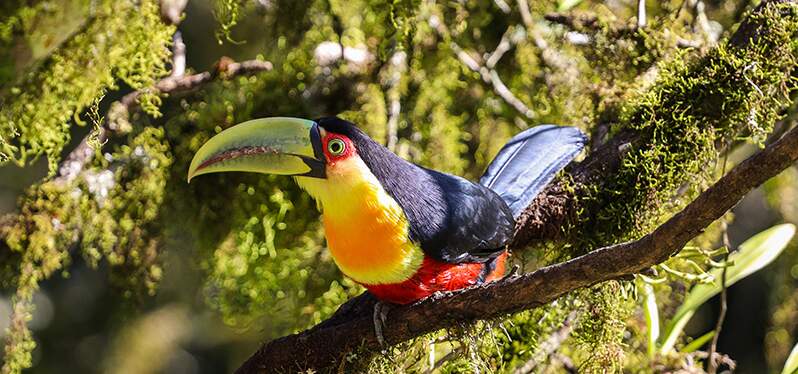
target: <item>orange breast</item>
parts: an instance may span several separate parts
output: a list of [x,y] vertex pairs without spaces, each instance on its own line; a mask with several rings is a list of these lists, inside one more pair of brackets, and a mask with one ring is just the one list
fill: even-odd
[[327,243],[334,260],[343,273],[359,283],[376,284],[385,284],[401,282],[410,278],[422,264],[424,255],[422,250],[409,239],[409,224],[402,208],[383,188],[379,181],[369,170],[359,157],[355,156],[327,165],[327,179],[297,178],[297,182],[318,201],[322,211]]
[[328,246],[336,263],[344,273],[359,282],[385,283],[405,280],[415,272],[417,265],[410,262],[415,261],[412,252],[419,250],[408,240],[407,225],[403,218],[398,219],[387,217],[382,207],[364,204],[356,209],[347,210],[349,214],[344,216],[325,214],[323,219]]

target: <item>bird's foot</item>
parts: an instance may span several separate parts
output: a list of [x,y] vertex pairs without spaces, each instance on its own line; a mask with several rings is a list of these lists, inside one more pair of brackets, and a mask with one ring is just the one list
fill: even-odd
[[391,304],[385,303],[381,301],[377,301],[374,306],[373,315],[374,328],[376,337],[379,343],[382,348],[387,348],[387,344],[384,338],[383,334],[383,330],[385,326],[387,318],[388,313],[391,308]]

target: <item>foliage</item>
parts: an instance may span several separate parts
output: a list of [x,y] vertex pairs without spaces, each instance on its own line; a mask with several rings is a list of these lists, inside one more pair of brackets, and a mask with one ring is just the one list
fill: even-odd
[[[786,247],[795,234],[795,226],[791,224],[783,224],[764,231],[750,238],[739,246],[737,251],[729,255],[725,267],[725,284],[727,288],[745,277],[759,270],[777,258]],[[673,348],[675,343],[686,324],[702,304],[722,291],[723,285],[721,280],[724,275],[724,268],[714,268],[709,272],[711,283],[700,283],[693,287],[666,326],[661,343],[661,353],[669,353]]]
[[[139,3],[130,1],[107,1],[96,5],[90,20],[85,26],[85,30],[71,38],[43,64],[38,73],[29,76],[17,85],[11,87],[0,112],[0,162],[12,161],[20,165],[24,165],[44,154],[48,156],[51,174],[55,172],[61,150],[69,139],[69,126],[72,119],[77,119],[80,113],[107,90],[117,88],[117,78],[136,90],[154,85],[154,80],[166,73],[165,61],[169,56],[168,48],[174,28],[163,24],[160,20],[158,2],[151,0]],[[145,110],[152,114],[157,113],[157,97],[151,94],[145,94],[139,100]]]
[[[773,32],[754,41],[761,47],[743,49],[721,45],[696,59],[682,53],[661,62],[653,88],[636,97],[624,106],[614,132],[631,127],[644,135],[646,147],[631,146],[623,158],[623,166],[615,178],[597,185],[590,202],[593,208],[581,212],[579,229],[575,233],[591,243],[603,243],[637,237],[657,221],[655,217],[686,202],[686,198],[673,199],[673,193],[691,180],[708,180],[707,167],[717,156],[716,144],[728,144],[741,136],[748,136],[755,142],[761,142],[770,131],[782,107],[788,102],[789,86],[784,84],[782,72],[793,70],[797,61],[795,32],[797,20],[792,12],[790,17],[778,18]],[[769,17],[782,10],[777,9],[758,17]],[[646,214],[634,214],[641,207]],[[620,195],[626,196],[623,201],[615,198]],[[692,195],[688,189],[685,197]]]
[[[124,356],[124,346],[145,356],[174,355],[192,339],[214,340],[193,331],[190,317],[212,314],[229,326],[213,332],[248,353],[260,339],[270,339],[318,323],[362,289],[339,273],[327,253],[314,202],[286,177],[212,174],[185,184],[185,172],[192,155],[206,139],[230,126],[255,117],[286,115],[311,118],[337,114],[354,122],[401,156],[428,167],[475,179],[507,139],[524,128],[547,122],[575,125],[592,134],[595,145],[620,132],[634,130],[641,136],[624,154],[619,174],[585,187],[590,193],[576,217],[563,228],[563,241],[515,254],[514,261],[527,270],[601,246],[641,236],[715,178],[710,168],[719,152],[748,140],[760,145],[781,115],[793,83],[784,76],[796,66],[796,10],[787,4],[758,16],[771,22],[774,32],[760,37],[755,48],[740,49],[718,44],[693,25],[702,15],[676,0],[650,5],[648,27],[640,29],[626,23],[637,15],[635,7],[625,3],[596,5],[593,1],[513,2],[487,0],[463,2],[349,0],[258,1],[218,0],[209,5],[218,20],[216,40],[228,48],[251,48],[275,65],[273,71],[210,84],[197,91],[170,97],[155,96],[148,88],[166,74],[173,28],[161,22],[157,1],[12,0],[0,6],[0,160],[27,167],[44,154],[52,177],[73,134],[85,133],[84,122],[99,124],[109,102],[132,89],[140,90],[143,113],[131,113],[130,125],[111,139],[73,181],[46,178],[30,187],[18,202],[19,211],[0,222],[0,259],[0,283],[13,294],[14,317],[6,338],[5,373],[31,366],[33,339],[27,325],[34,310],[33,296],[43,281],[60,272],[66,275],[77,261],[108,270],[114,290],[136,305],[141,314],[107,341],[113,353],[99,366],[133,372],[163,370],[164,363]],[[658,319],[673,318],[689,282],[716,272],[702,251],[701,261],[679,256],[666,264],[672,271],[649,291],[638,293],[629,280],[612,281],[567,295],[549,305],[471,326],[458,326],[417,339],[376,358],[364,352],[350,352],[346,364],[372,372],[421,371],[436,366],[439,372],[510,371],[532,361],[542,370],[564,369],[568,363],[541,354],[541,347],[560,332],[568,335],[554,348],[580,371],[621,370],[633,372],[649,370],[657,358],[647,352]],[[794,170],[771,184],[768,196],[790,221]],[[559,10],[567,15],[597,17],[593,24],[567,26],[544,21],[545,14]],[[711,8],[724,26],[740,21],[737,9]],[[179,288],[168,280],[177,263],[192,269]],[[690,246],[708,248],[719,240],[717,225]],[[36,51],[27,61],[8,60],[20,44]],[[147,345],[147,335],[174,325],[158,344]],[[501,85],[530,110],[522,112],[508,102]],[[685,39],[702,41],[698,48],[679,48]],[[660,305],[643,315],[643,300]],[[162,282],[174,288],[152,297]],[[188,44],[189,57],[204,46]],[[49,27],[59,18],[70,19],[58,28]],[[189,16],[180,27],[188,36]],[[498,53],[497,47],[506,41],[508,50]],[[499,3],[512,3],[506,13]]]
[[9,332],[11,344],[7,344],[4,372],[13,372],[30,365],[30,352],[34,346],[24,321],[30,318],[32,297],[40,282],[69,265],[73,238],[81,234],[80,250],[88,263],[95,264],[102,259],[118,269],[113,278],[121,289],[132,295],[142,291],[153,293],[163,271],[156,261],[156,254],[158,226],[154,225],[164,196],[165,179],[171,160],[167,146],[163,141],[163,130],[148,127],[132,139],[129,145],[120,146],[118,150],[99,162],[105,167],[87,172],[86,178],[76,185],[62,185],[56,182],[45,183],[30,191],[23,215],[7,233],[6,240],[9,247],[17,256],[15,265],[21,272],[2,275],[17,288],[14,297],[15,323]]

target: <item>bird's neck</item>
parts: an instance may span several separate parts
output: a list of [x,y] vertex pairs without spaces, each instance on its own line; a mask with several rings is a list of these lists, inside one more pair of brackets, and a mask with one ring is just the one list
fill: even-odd
[[302,177],[296,178],[299,185],[309,193],[317,202],[322,212],[328,246],[336,263],[345,275],[362,284],[388,284],[401,282],[410,278],[422,264],[424,255],[420,248],[409,240],[409,224],[402,208],[385,190],[379,181],[359,157],[354,156],[327,166],[327,179],[318,179]]

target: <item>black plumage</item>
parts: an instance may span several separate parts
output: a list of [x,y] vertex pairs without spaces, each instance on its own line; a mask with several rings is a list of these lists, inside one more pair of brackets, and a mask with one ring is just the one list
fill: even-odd
[[[335,117],[327,117],[315,121],[325,130],[347,136],[354,144],[358,154],[386,191],[402,207],[409,222],[410,239],[419,245],[425,254],[437,260],[451,263],[474,262],[486,262],[502,253],[507,243],[511,240],[515,224],[514,213],[508,204],[514,204],[515,200],[508,201],[493,190],[460,177],[439,172],[416,165],[401,158],[370,138],[353,124]],[[510,147],[511,154],[501,154],[496,158],[502,162],[501,166],[492,166],[485,175],[496,185],[504,187],[517,187],[517,183],[532,183],[527,175],[520,179],[508,180],[508,174],[498,170],[508,170],[507,166],[522,161],[530,155],[529,147]],[[528,199],[528,194],[539,192],[539,188],[533,190],[525,189],[520,193],[504,194],[512,199]],[[564,166],[561,155],[557,159],[562,165],[546,169],[551,176],[542,176],[549,179]],[[574,157],[574,153],[568,156],[567,162]],[[539,161],[553,163],[545,158]]]

